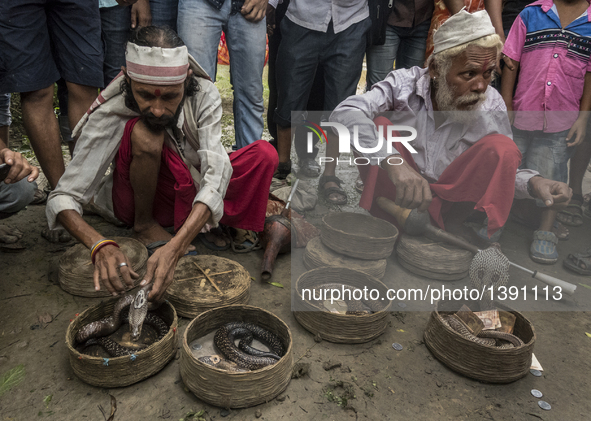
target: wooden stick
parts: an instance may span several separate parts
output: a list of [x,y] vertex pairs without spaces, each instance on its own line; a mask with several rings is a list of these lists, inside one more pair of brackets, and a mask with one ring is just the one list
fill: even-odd
[[232,270],[229,271],[221,272],[213,274],[210,274],[210,276],[215,276],[228,273],[232,273],[234,271]]
[[205,276],[211,283],[220,294],[222,294],[222,292],[217,285],[207,274],[196,262],[193,262],[193,263]]
[[[201,275],[196,275],[198,276],[188,277],[190,278],[177,279],[176,282],[179,282],[193,280],[199,277],[201,277]],[[219,275],[233,272],[233,270],[229,270],[231,271],[219,272],[221,273],[210,274],[210,276],[215,276]],[[30,295],[32,295],[31,293]]]

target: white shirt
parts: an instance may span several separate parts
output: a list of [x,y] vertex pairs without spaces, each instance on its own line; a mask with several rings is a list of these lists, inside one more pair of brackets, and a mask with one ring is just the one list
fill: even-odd
[[[374,85],[371,90],[363,95],[351,96],[337,106],[331,115],[329,120],[345,125],[353,134],[353,127],[358,125],[358,138],[360,147],[368,149],[377,145],[378,133],[373,121],[379,114],[394,111],[395,123],[414,127],[417,131],[417,138],[410,143],[417,152],[412,155],[422,176],[431,182],[437,181],[445,169],[458,157],[472,145],[487,135],[494,134],[502,134],[512,138],[512,133],[504,101],[497,91],[489,86],[486,92],[486,99],[481,105],[472,123],[465,125],[448,120],[436,128],[433,107],[431,100],[431,87],[428,69],[414,67],[410,69],[401,69],[389,73],[386,79]],[[527,191],[527,184],[530,178],[538,174],[535,170],[517,170],[515,190],[515,199],[531,198]],[[370,159],[372,164],[377,164],[377,158],[384,158],[397,153],[395,149],[388,154],[385,141],[384,146],[378,151],[371,153],[359,153]]]

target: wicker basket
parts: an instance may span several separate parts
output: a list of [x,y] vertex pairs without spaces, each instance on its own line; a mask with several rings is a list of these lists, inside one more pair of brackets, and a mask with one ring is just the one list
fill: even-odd
[[[58,277],[61,288],[65,291],[73,295],[88,297],[110,297],[111,295],[103,285],[100,291],[95,291],[93,282],[94,266],[91,261],[89,250],[82,244],[77,244],[65,252],[59,259],[59,266]],[[112,239],[117,242],[123,252],[128,257],[130,265],[139,276],[134,282],[136,287],[141,282],[146,272],[146,266],[148,258],[148,252],[145,246],[135,239],[126,237],[113,237]]]
[[[175,270],[174,281],[167,290],[165,296],[174,306],[180,316],[191,319],[205,311],[225,305],[236,304],[247,304],[250,296],[250,274],[244,267],[232,260],[215,256],[206,255],[204,256],[186,256],[179,261]],[[197,266],[206,271],[210,270],[208,275],[223,293],[219,293]]]
[[[184,332],[180,363],[180,371],[183,382],[200,400],[215,406],[229,408],[245,408],[268,402],[285,390],[290,382],[293,362],[291,333],[287,325],[275,315],[263,309],[251,306],[241,305],[231,305],[210,310],[201,314],[191,321]],[[204,363],[194,357],[189,347],[189,343],[196,339],[200,338],[228,323],[234,321],[254,323],[279,336],[282,340],[286,349],[285,355],[276,363],[258,370],[246,372],[231,372],[218,369]]]
[[432,279],[442,281],[459,280],[465,278],[468,274],[469,269],[473,256],[471,252],[437,241],[432,240],[422,236],[416,236],[402,235],[396,247],[396,253],[400,264],[412,273]]
[[154,313],[163,319],[170,328],[168,332],[163,339],[155,343],[146,349],[139,351],[131,356],[108,358],[95,357],[79,353],[74,347],[76,333],[80,328],[88,323],[99,320],[111,314],[115,304],[119,298],[112,298],[87,309],[71,322],[66,332],[66,345],[68,349],[70,364],[78,377],[85,382],[95,386],[109,388],[126,386],[143,380],[159,372],[176,355],[177,317],[174,307],[169,303],[165,301]]
[[481,381],[491,383],[508,383],[519,379],[527,374],[531,365],[532,355],[536,337],[534,328],[530,321],[520,313],[496,302],[498,309],[508,311],[516,316],[515,324],[513,333],[523,341],[524,345],[518,348],[496,349],[481,345],[465,338],[443,323],[440,314],[453,314],[464,304],[471,308],[477,308],[474,302],[447,301],[438,303],[435,310],[431,314],[424,336],[425,344],[437,359],[451,369],[468,377]]
[[377,260],[384,259],[391,255],[398,235],[398,229],[387,221],[363,214],[362,213],[332,213],[324,216],[321,231],[321,239],[324,245],[337,252],[355,258],[369,260]]
[[387,317],[391,308],[391,301],[383,300],[384,308],[377,312],[365,315],[345,315],[321,310],[315,305],[302,298],[302,289],[310,289],[317,286],[333,283],[341,283],[362,289],[366,286],[368,290],[377,289],[382,297],[386,297],[387,287],[378,279],[363,272],[344,268],[322,267],[303,273],[296,282],[294,313],[296,320],[307,330],[315,335],[319,334],[321,338],[330,342],[351,344],[368,342],[378,337],[385,331],[388,322]]
[[323,244],[318,236],[308,242],[303,258],[305,266],[309,270],[325,266],[348,268],[364,272],[381,280],[385,273],[387,263],[386,259],[372,261],[352,258],[344,255],[339,254],[330,249]]

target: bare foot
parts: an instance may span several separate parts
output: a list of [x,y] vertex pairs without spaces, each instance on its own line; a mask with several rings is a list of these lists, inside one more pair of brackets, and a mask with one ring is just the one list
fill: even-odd
[[73,240],[71,236],[64,228],[59,228],[51,230],[47,227],[41,231],[41,236],[51,243],[67,243]]
[[[156,223],[150,225],[143,227],[134,226],[133,231],[132,237],[139,241],[146,246],[152,243],[162,241],[169,242],[174,236],[167,231],[163,227]],[[187,249],[187,251],[194,251],[195,247],[191,244]]]
[[220,230],[213,230],[204,234],[207,241],[214,244],[218,247],[223,248],[230,245],[230,240],[226,234]]
[[467,226],[463,224],[446,224],[445,227],[446,231],[459,237],[482,249],[488,248],[491,244],[486,241],[478,236],[476,232],[471,228]]

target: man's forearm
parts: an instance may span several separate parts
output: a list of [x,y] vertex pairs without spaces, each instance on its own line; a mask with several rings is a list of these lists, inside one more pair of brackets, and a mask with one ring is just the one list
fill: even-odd
[[516,80],[516,78],[519,66],[519,62],[513,61],[515,69],[511,71],[508,66],[505,66],[503,70],[501,82],[501,95],[505,102],[506,106],[509,110],[512,110],[513,92]]
[[208,206],[198,201],[193,207],[189,215],[184,223],[170,242],[181,252],[184,253],[187,248],[200,231],[211,216],[211,212]]
[[88,224],[84,220],[80,214],[74,210],[69,209],[60,212],[57,217],[58,222],[73,236],[82,243],[89,249],[98,241],[104,237]]
[[495,31],[499,36],[504,43],[505,39],[502,20],[503,0],[484,0],[484,5],[486,10],[489,15]]

